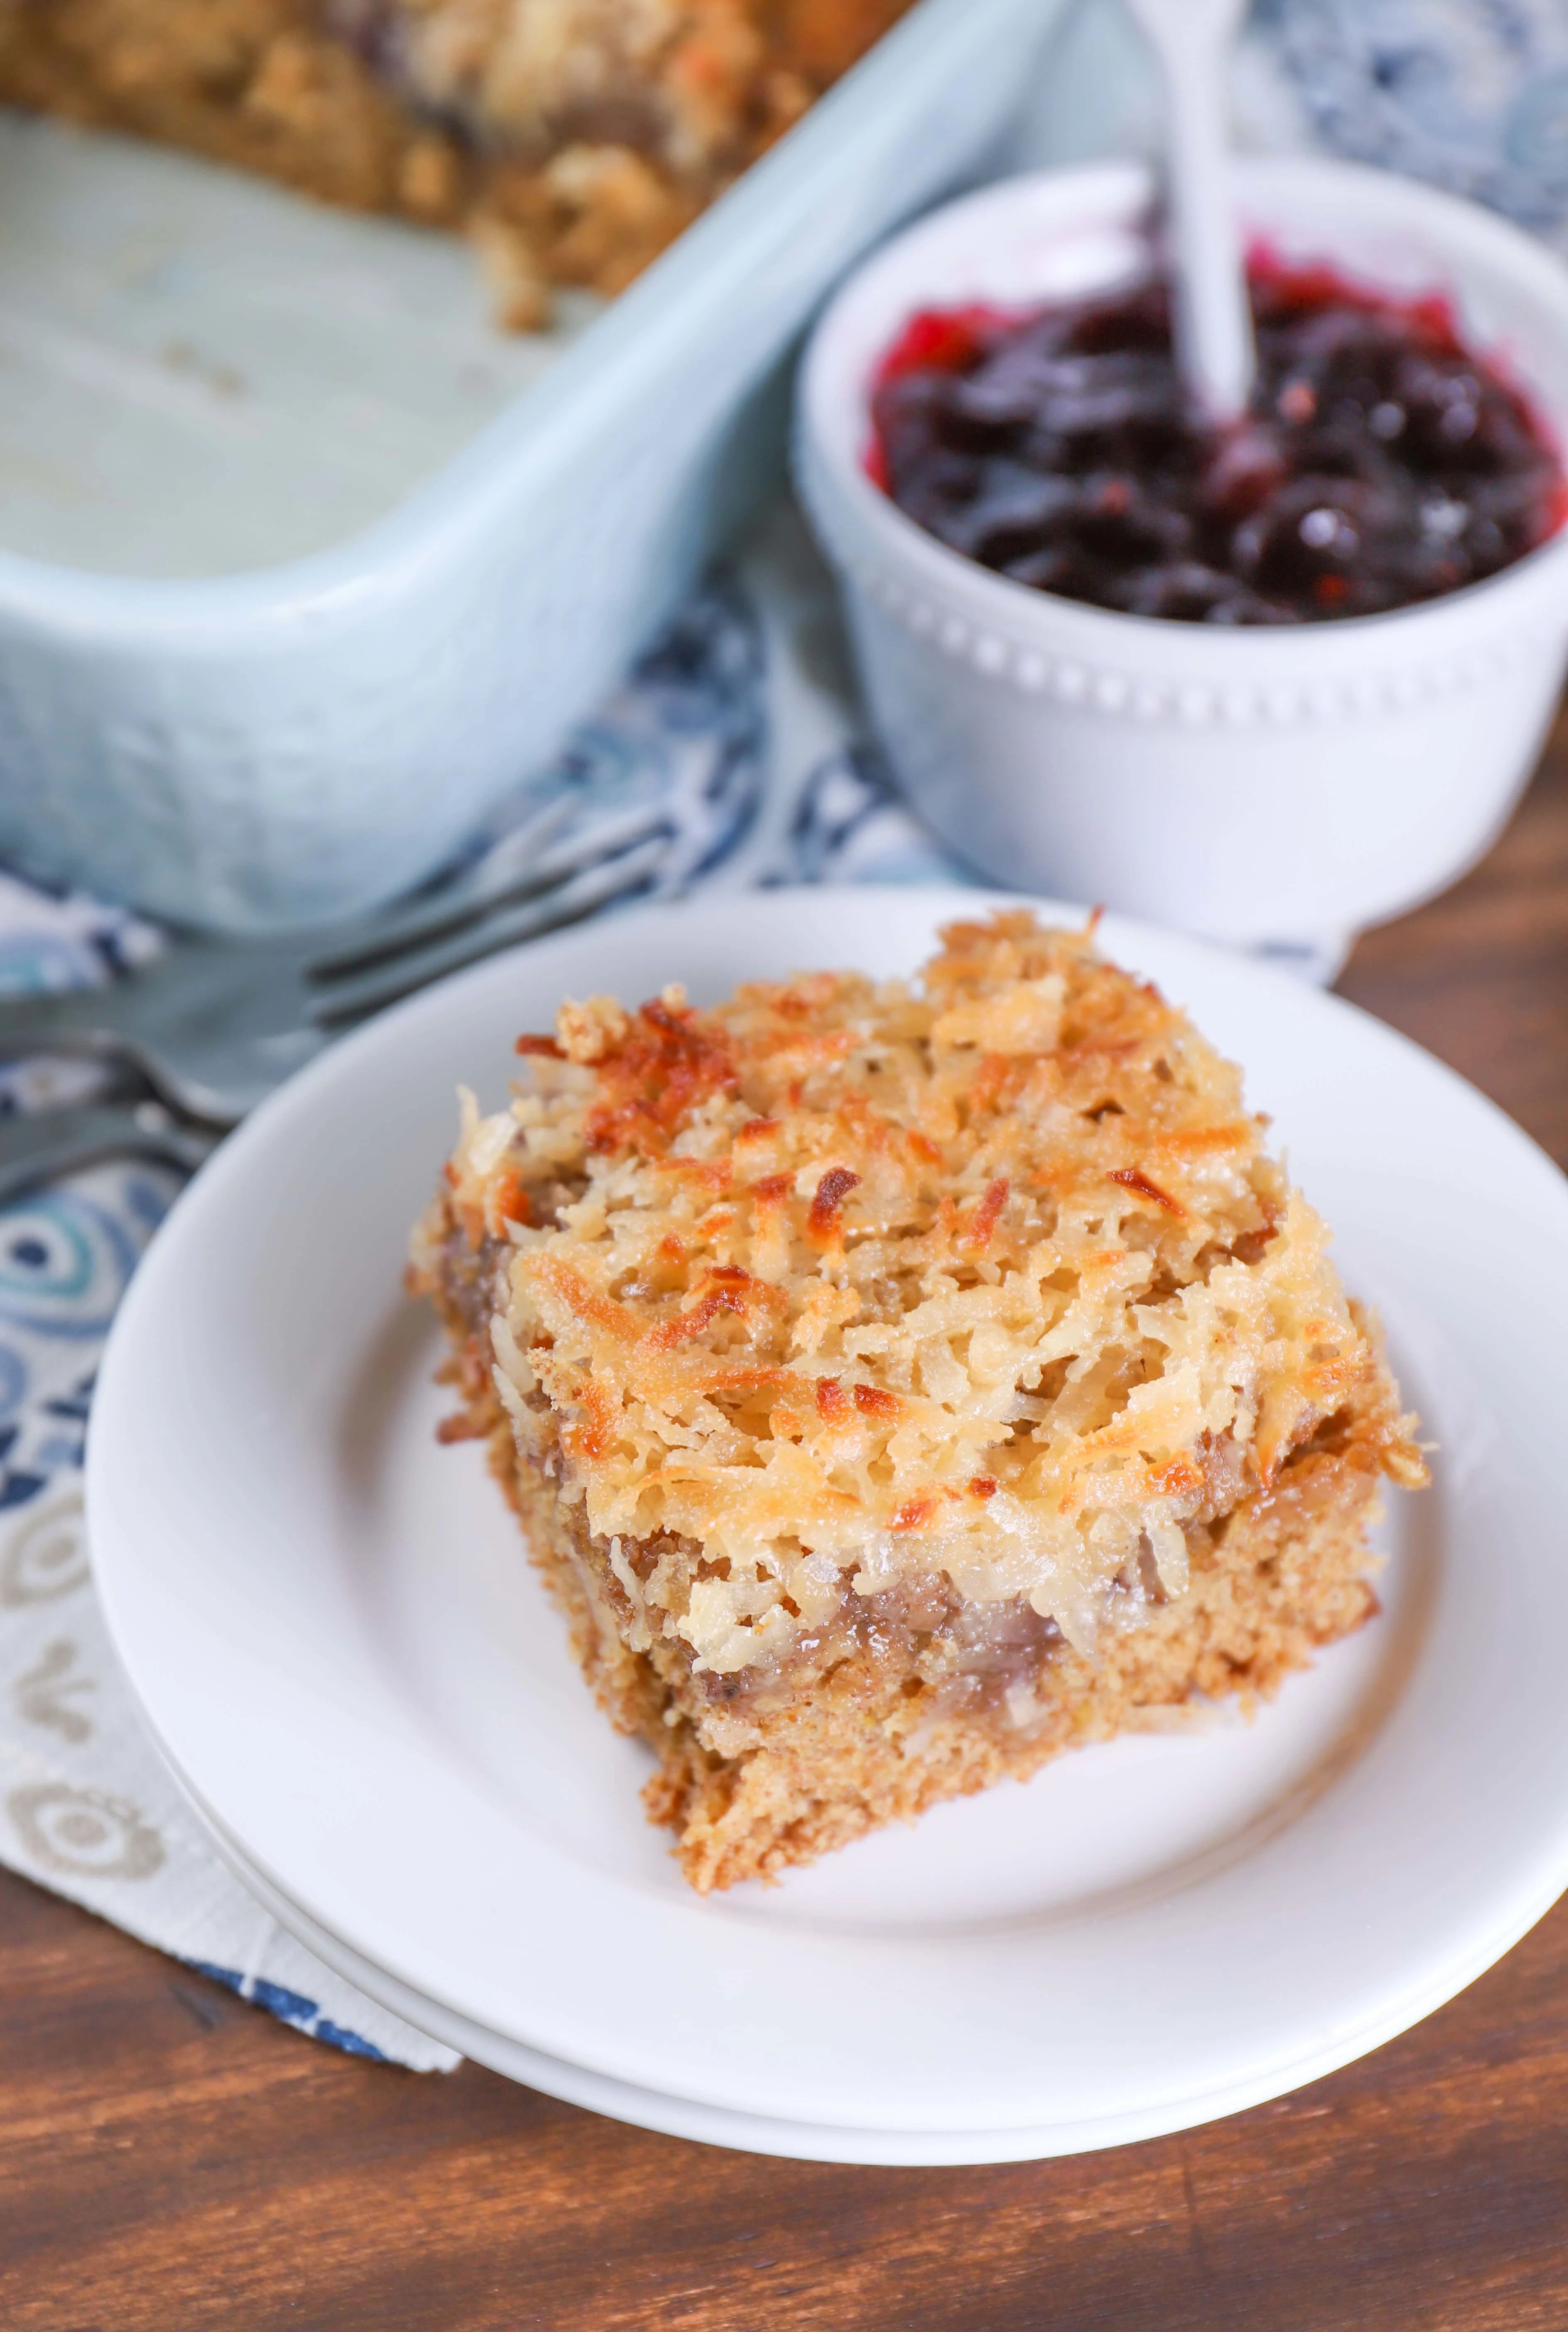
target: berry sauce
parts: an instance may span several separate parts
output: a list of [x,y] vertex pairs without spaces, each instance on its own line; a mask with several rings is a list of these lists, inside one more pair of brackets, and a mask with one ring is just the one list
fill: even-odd
[[874,397],[870,473],[911,518],[954,550],[1040,591],[1144,616],[1231,626],[1294,624],[1382,613],[1448,593],[1499,571],[1540,545],[1568,515],[1568,483],[1550,433],[1497,366],[1464,347],[1444,300],[1392,301],[1354,287],[1324,267],[1290,268],[1257,254],[1248,267],[1258,367],[1248,414],[1222,432],[1197,425],[1184,405],[1172,353],[1169,288],[1160,281],[1021,315],[975,307],[916,315],[882,363]]

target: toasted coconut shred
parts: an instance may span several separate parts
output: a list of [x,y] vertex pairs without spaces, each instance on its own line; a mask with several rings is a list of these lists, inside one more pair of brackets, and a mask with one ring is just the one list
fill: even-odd
[[[563,1006],[552,1034],[521,1038],[527,1088],[491,1117],[468,1096],[440,1219],[495,1254],[492,1382],[523,1447],[540,1447],[542,1415],[559,1438],[561,1500],[580,1503],[644,1638],[682,1641],[695,1669],[719,1678],[772,1669],[846,1604],[940,1572],[968,1604],[1027,1603],[1082,1654],[1186,1589],[1190,1534],[1260,1491],[1382,1368],[1371,1329],[1341,1291],[1321,1221],[1265,1148],[1264,1122],[1244,1109],[1240,1076],[1157,990],[1100,959],[1088,935],[1043,930],[1019,912],[952,926],[914,984],[827,972],[743,987],[713,1010],[694,1009],[676,988],[629,1012],[606,997]],[[1401,1483],[1425,1478],[1408,1420],[1384,1404],[1372,1463]],[[635,1572],[622,1548],[650,1549]]]

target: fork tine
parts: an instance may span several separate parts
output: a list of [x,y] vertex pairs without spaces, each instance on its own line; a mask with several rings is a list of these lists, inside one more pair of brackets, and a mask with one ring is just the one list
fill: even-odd
[[509,891],[514,882],[526,883],[537,873],[540,855],[569,821],[577,806],[564,794],[549,802],[524,823],[492,843],[476,861],[429,882],[410,896],[343,929],[320,931],[302,967],[306,979],[329,978],[370,962],[451,920],[455,924]]
[[466,873],[482,888],[507,884],[514,871],[525,874],[533,856],[556,838],[579,807],[569,790],[561,790],[516,827],[502,833],[490,844]]
[[[526,868],[517,864],[522,851],[509,852],[493,866],[491,875],[457,897],[442,897],[397,916],[386,918],[354,941],[310,962],[304,977],[314,985],[337,981],[464,931],[504,905],[523,903],[558,888],[586,866],[655,836],[666,827],[666,814],[656,808],[632,813],[557,851],[548,852]],[[551,830],[543,817],[527,831],[531,835]],[[572,807],[567,802],[555,822],[556,830]]]
[[312,1007],[316,1025],[328,1027],[362,1018],[416,991],[442,976],[517,942],[565,927],[612,902],[645,888],[656,876],[668,856],[668,839],[659,835],[610,862],[595,865],[554,890],[549,897],[469,926],[456,940],[398,959],[374,976],[328,989]]

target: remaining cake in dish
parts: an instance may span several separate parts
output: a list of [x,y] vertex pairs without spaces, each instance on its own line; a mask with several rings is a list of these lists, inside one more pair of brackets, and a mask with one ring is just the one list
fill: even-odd
[[699,1889],[778,1872],[881,1824],[1212,1696],[1261,1694],[1375,1611],[1366,1539],[1383,1476],[1414,1487],[1425,1471],[1371,1324],[1341,1291],[1320,1220],[1268,1154],[1236,1071],[1151,987],[1102,960],[1091,941],[1012,913],[953,927],[913,984],[826,972],[744,988],[710,1012],[672,989],[629,1013],[605,997],[562,1006],[554,1035],[521,1037],[532,1073],[508,1111],[485,1118],[465,1094],[461,1140],[415,1239],[412,1283],[440,1307],[462,1410],[444,1432],[482,1437],[568,1621],[582,1668],[615,1724],[646,1739],[660,1762],[645,1797]]
[[0,0],[0,100],[151,137],[277,178],[330,201],[470,230],[478,243],[506,321],[521,328],[541,322],[556,283],[617,292],[871,44],[910,0]]

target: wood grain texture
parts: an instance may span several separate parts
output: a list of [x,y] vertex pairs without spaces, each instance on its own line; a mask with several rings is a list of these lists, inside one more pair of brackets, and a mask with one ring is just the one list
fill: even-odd
[[[852,2170],[728,2155],[621,2127],[467,2068],[449,2078],[408,2076],[311,2043],[80,1912],[0,1873],[0,2322],[7,2332],[1560,2332],[1568,2323],[1568,1903],[1456,2002],[1360,2064],[1278,2103],[1174,2138],[1068,2161],[960,2171]],[[1461,1069],[1568,1162],[1568,726],[1517,817],[1487,863],[1446,898],[1361,941],[1341,987]]]

